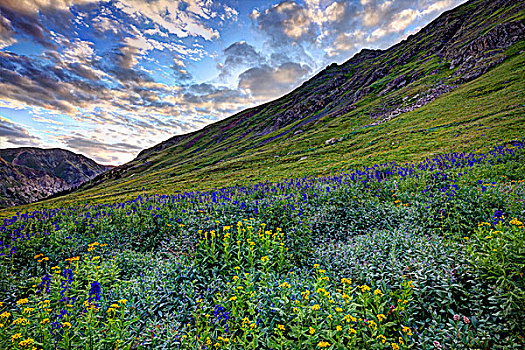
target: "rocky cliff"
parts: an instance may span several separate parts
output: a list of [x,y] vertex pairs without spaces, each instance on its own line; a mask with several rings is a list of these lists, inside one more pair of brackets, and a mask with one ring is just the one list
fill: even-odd
[[84,156],[61,149],[15,148],[10,149],[0,149],[0,208],[29,203],[42,199],[59,192],[66,191],[78,186],[113,167],[101,165]]

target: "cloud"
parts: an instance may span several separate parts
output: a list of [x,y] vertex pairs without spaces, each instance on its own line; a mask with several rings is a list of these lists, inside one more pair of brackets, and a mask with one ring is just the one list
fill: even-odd
[[118,162],[124,159],[129,160],[133,159],[133,154],[141,150],[141,147],[125,142],[119,142],[113,143],[102,140],[97,140],[95,136],[88,137],[78,134],[71,134],[73,135],[61,136],[59,138],[66,148],[73,149],[81,153],[90,157],[96,161],[107,164]]
[[179,103],[183,104],[187,108],[188,112],[214,117],[216,119],[221,119],[243,108],[245,108],[250,96],[242,91],[237,90],[224,87],[217,87],[208,83],[202,83],[188,86],[184,93],[179,96]]
[[91,3],[107,1],[109,0],[2,0],[1,5],[4,7],[22,14],[37,14],[41,11],[52,11],[50,10],[67,11],[71,6],[78,5],[83,5]]
[[303,81],[312,70],[309,66],[291,62],[287,62],[275,68],[265,65],[258,67],[251,68],[242,73],[239,78],[239,88],[248,91],[255,99],[259,101],[277,97],[289,91]]
[[32,119],[36,122],[50,124],[59,125],[63,125],[63,123],[59,121],[43,117],[35,116]]
[[243,41],[239,42],[235,42],[223,51],[224,59],[224,63],[219,64],[218,68],[220,72],[220,77],[223,78],[227,77],[241,68],[245,68],[266,63],[266,59],[258,52],[257,52],[253,46]]
[[17,34],[21,37],[29,37],[37,43],[46,48],[55,48],[55,45],[48,39],[48,32],[41,23],[36,14],[28,13],[20,13],[0,2],[0,12],[1,34],[3,43],[2,46],[6,47],[7,43],[12,44],[16,39],[13,37]]
[[413,23],[416,18],[420,15],[420,12],[412,9],[405,9],[400,12],[393,14],[392,19],[390,22],[384,25],[373,31],[367,41],[373,42],[389,34],[394,33],[398,33],[404,31],[407,27]]
[[360,30],[357,30],[351,33],[339,33],[335,39],[333,45],[329,46],[325,49],[329,57],[335,56],[343,52],[347,52],[351,50],[354,50],[365,43],[366,33]]
[[177,2],[166,0],[152,0],[148,1],[142,0],[121,0],[117,5],[123,12],[136,19],[142,17],[147,19],[158,25],[158,26],[179,37],[196,36],[209,40],[215,39],[219,37],[219,32],[205,24],[204,21],[217,15],[214,11],[212,2],[203,0],[189,0],[186,2]]
[[17,42],[17,40],[13,37],[15,33],[15,31],[11,24],[11,21],[7,18],[3,16],[2,17],[1,10],[0,11],[0,49],[6,48],[7,47]]
[[1,142],[0,145],[4,147],[8,144],[16,146],[31,145],[38,145],[40,140],[39,138],[32,135],[25,128],[18,124],[14,123],[8,119],[0,116],[0,138]]
[[[123,26],[120,21],[110,16],[112,15],[108,13],[107,15],[99,15],[91,19],[91,28],[94,29],[94,33],[101,36],[110,33],[114,35],[124,34],[125,28],[124,30]],[[156,33],[151,33],[152,35]]]
[[250,16],[256,23],[259,30],[267,35],[272,41],[273,45],[279,46],[284,44],[307,39],[307,37],[311,40],[316,37],[312,26],[312,22],[305,7],[293,1],[283,1],[261,12],[254,10]]

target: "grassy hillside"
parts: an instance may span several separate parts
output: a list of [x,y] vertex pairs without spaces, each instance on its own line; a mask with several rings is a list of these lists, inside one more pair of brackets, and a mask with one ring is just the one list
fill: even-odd
[[[523,102],[525,98],[525,44],[521,41],[505,51],[507,58],[502,64],[478,78],[442,95],[431,103],[374,126],[366,113],[373,106],[381,103],[381,99],[374,100],[340,117],[325,116],[310,124],[301,127],[303,132],[255,147],[254,142],[246,141],[235,146],[221,143],[202,149],[201,143],[206,143],[206,135],[192,146],[176,145],[145,158],[132,162],[133,168],[120,178],[110,179],[97,186],[56,199],[41,202],[25,207],[14,208],[2,211],[3,215],[30,208],[114,201],[132,198],[143,192],[150,193],[173,193],[177,191],[200,190],[253,183],[267,180],[274,181],[291,176],[316,175],[329,174],[342,168],[349,169],[386,161],[408,162],[419,160],[431,155],[453,151],[469,151],[486,148],[500,142],[521,139],[525,128],[525,112]],[[419,82],[413,86],[408,86],[396,92],[400,96],[415,96],[422,87]],[[219,128],[230,120],[226,120],[208,128]],[[325,141],[337,137],[335,144],[325,145]]]

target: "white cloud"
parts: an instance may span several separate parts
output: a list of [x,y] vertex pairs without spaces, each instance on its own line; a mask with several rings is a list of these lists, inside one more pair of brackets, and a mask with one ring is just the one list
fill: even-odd
[[71,6],[78,5],[89,4],[87,3],[106,2],[110,0],[2,0],[2,5],[15,11],[26,14],[37,14],[40,10],[47,9],[60,10],[64,11],[68,10]]
[[457,1],[451,0],[442,0],[436,2],[432,4],[426,9],[421,12],[421,15],[427,15],[433,13],[437,11],[441,11],[452,7]]
[[327,53],[329,57],[335,56],[342,52],[349,51],[356,48],[364,43],[366,35],[366,33],[360,30],[356,30],[351,33],[339,33],[335,39],[333,45],[328,46],[324,49]]
[[173,60],[174,64],[180,67],[185,67],[185,63],[181,60],[176,58],[173,58]]
[[211,8],[211,2],[200,0],[192,0],[183,3],[188,5],[184,10],[181,1],[159,0],[153,0],[149,1],[143,0],[121,0],[116,6],[129,15],[137,19],[143,16],[169,32],[179,37],[196,36],[209,40],[215,39],[219,38],[219,32],[215,29],[209,27],[205,24],[205,20],[215,16]]
[[50,124],[59,125],[63,125],[63,123],[59,121],[43,117],[35,116],[32,119],[36,122]]

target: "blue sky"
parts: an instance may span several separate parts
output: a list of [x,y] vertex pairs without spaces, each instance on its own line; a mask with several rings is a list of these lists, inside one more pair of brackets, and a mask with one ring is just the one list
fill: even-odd
[[209,0],[0,0],[0,148],[26,146],[59,147],[83,154],[105,164],[120,164],[132,160],[139,151],[176,135],[192,131],[244,109],[278,97],[290,91],[332,62],[342,63],[363,48],[386,48],[415,32],[445,11],[459,5],[463,0],[306,0],[299,1]]

